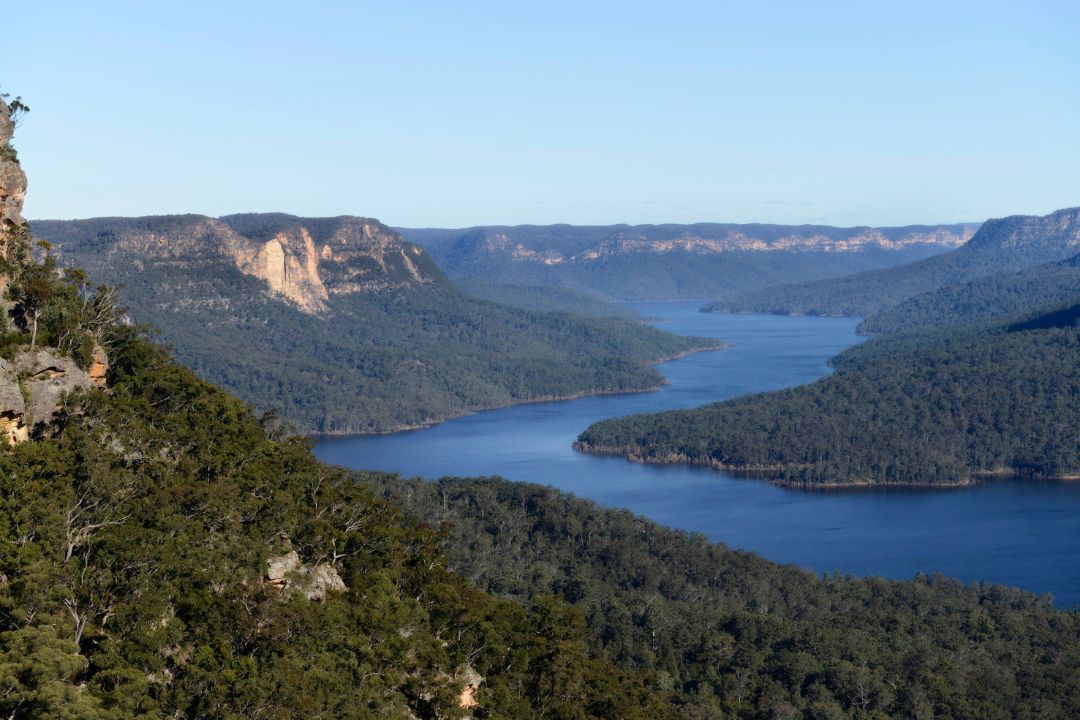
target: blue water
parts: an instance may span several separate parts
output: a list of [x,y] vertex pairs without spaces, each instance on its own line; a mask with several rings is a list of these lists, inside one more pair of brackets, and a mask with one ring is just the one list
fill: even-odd
[[673,332],[719,338],[734,344],[728,349],[689,356],[659,366],[670,384],[655,392],[518,406],[459,418],[428,429],[383,436],[320,439],[315,452],[322,460],[354,468],[392,471],[420,477],[499,475],[510,479],[548,484],[611,507],[626,508],[669,526],[703,533],[713,540],[817,571],[909,578],[919,572],[939,572],[966,580],[989,580],[1053,595],[1059,607],[1080,604],[1080,483],[1000,481],[957,490],[868,490],[811,492],[779,488],[757,480],[739,479],[704,468],[644,465],[576,453],[569,445],[593,421],[625,414],[697,406],[711,401],[810,382],[828,372],[826,359],[859,341],[853,319],[702,314],[695,303],[638,303],[633,306],[644,315],[663,320],[661,327]]

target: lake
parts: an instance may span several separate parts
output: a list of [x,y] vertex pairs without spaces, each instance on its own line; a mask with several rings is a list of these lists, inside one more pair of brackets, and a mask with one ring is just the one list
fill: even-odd
[[577,453],[570,446],[580,432],[597,420],[627,414],[697,406],[713,401],[810,382],[828,373],[827,359],[859,341],[855,319],[707,314],[698,312],[699,303],[635,303],[630,306],[671,332],[718,338],[734,344],[725,350],[697,354],[658,366],[670,384],[655,392],[583,398],[570,401],[523,405],[466,416],[426,429],[389,435],[319,439],[315,452],[324,461],[357,469],[382,470],[423,477],[499,475],[510,479],[551,485],[610,507],[626,508],[668,526],[704,533],[712,540],[812,570],[907,579],[919,572],[939,572],[965,580],[988,580],[1054,595],[1057,606],[1080,605],[1080,482],[997,481],[957,490],[892,489],[812,492],[777,487],[758,480],[736,478],[705,468],[647,465]]

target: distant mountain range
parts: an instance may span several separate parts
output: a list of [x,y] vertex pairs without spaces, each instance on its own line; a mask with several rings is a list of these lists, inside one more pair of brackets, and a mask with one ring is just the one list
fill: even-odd
[[136,321],[152,323],[184,363],[262,409],[274,409],[306,433],[381,432],[426,425],[476,409],[583,394],[640,390],[658,386],[663,378],[646,364],[695,349],[719,345],[715,341],[678,337],[631,320],[575,317],[564,313],[533,312],[471,298],[452,286],[425,251],[374,219],[358,217],[300,218],[281,213],[216,217],[192,215],[34,222],[34,237],[49,241],[64,264],[85,268],[101,281],[122,285],[122,298]]
[[978,224],[924,225],[889,228],[700,223],[696,224],[582,226],[564,225],[483,226],[464,229],[398,229],[408,239],[425,247],[451,279],[478,279],[487,283],[560,287],[597,293],[622,300],[704,299],[798,281],[815,280],[908,263],[958,247],[972,238]]
[[707,306],[707,310],[768,313],[868,316],[920,294],[998,274],[1023,270],[1047,263],[1061,261],[1080,253],[1080,207],[1058,211],[1046,216],[1014,216],[987,221],[967,244],[954,250],[906,265],[855,274],[841,278],[806,282],[751,292],[720,300]]

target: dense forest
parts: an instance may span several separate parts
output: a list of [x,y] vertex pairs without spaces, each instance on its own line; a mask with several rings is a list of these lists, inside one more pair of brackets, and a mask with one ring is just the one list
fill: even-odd
[[82,270],[60,268],[46,243],[35,261],[20,210],[26,180],[9,140],[13,128],[7,103],[0,104],[0,365],[0,715],[11,720],[140,720],[292,718],[435,720],[439,718],[670,718],[671,698],[647,675],[619,669],[591,651],[581,614],[556,598],[538,597],[522,604],[494,598],[448,571],[438,535],[374,495],[354,476],[316,462],[306,439],[288,436],[272,417],[257,418],[250,406],[178,365],[138,327],[127,323],[109,287],[95,287]]
[[1043,217],[1016,216],[986,221],[964,247],[906,265],[858,273],[835,279],[798,283],[749,292],[708,304],[703,309],[707,311],[791,314],[868,316],[898,304],[911,297],[952,285],[962,284],[988,276],[1017,271],[1067,259],[1075,255],[1080,247],[1080,207],[1058,211]]
[[991,275],[971,282],[948,286],[936,291],[918,295],[868,318],[860,324],[860,331],[868,333],[893,333],[958,324],[1032,312],[1042,307],[1061,304],[1080,299],[1080,254],[1064,261],[1046,264],[1018,272]]
[[623,304],[615,302],[597,293],[554,286],[516,285],[492,283],[472,278],[456,280],[453,284],[470,296],[479,299],[538,312],[564,312],[587,317],[619,317],[631,319],[641,319],[638,314]]
[[625,511],[606,509],[548,488],[493,479],[400,480],[380,475],[366,481],[407,512],[444,528],[448,567],[496,595],[525,602],[538,595],[556,595],[585,614],[592,650],[625,670],[650,673],[655,686],[672,692],[680,718],[746,718],[823,719],[830,718],[972,718],[1005,720],[1080,717],[1080,614],[1053,610],[1047,599],[993,585],[968,585],[936,575],[903,582],[814,574],[708,542],[704,537],[667,529]]
[[989,474],[1014,474],[1049,477],[1071,476],[1080,473],[1080,365],[1080,330],[1073,314],[1051,312],[1022,324],[974,325],[871,340],[836,357],[836,373],[810,385],[722,402],[695,409],[617,418],[596,423],[580,435],[577,447],[590,452],[622,455],[648,462],[688,462],[750,473],[786,484],[813,486],[869,484],[959,485]]
[[195,377],[131,330],[111,339],[110,392],[72,397],[60,423],[46,436],[0,452],[2,548],[0,574],[0,712],[11,718],[274,718],[449,717],[462,712],[462,692],[474,717],[651,718],[668,715],[664,694],[648,689],[646,679],[593,658],[577,612],[543,597],[517,605],[480,592],[446,570],[437,538],[347,475],[315,462],[304,440],[269,433],[245,404]]
[[[317,239],[342,223],[342,218],[301,219],[283,215],[230,216],[219,221],[192,215],[35,223],[34,236],[53,242],[65,263],[86,267],[94,276],[121,286],[121,298],[137,321],[152,324],[185,365],[264,410],[274,409],[302,431],[319,433],[382,432],[428,424],[480,408],[599,392],[621,392],[655,388],[663,378],[647,364],[695,349],[719,347],[716,341],[675,336],[627,318],[582,318],[562,312],[534,312],[474,299],[450,285],[422,251],[391,235],[385,240],[392,248],[407,247],[425,282],[413,282],[403,268],[388,276],[373,260],[379,255],[362,247],[337,272],[343,276],[371,266],[377,274],[371,291],[329,294],[323,314],[311,314],[269,293],[263,280],[241,272],[220,249],[237,233],[258,243],[279,232],[309,231]],[[320,269],[328,285],[334,277]]]
[[697,223],[691,224],[577,226],[565,225],[485,226],[461,229],[399,229],[406,238],[425,247],[449,277],[501,284],[565,288],[621,300],[658,300],[714,298],[789,283],[838,277],[857,272],[905,264],[946,251],[970,237],[976,225],[968,224],[882,228],[799,225]]

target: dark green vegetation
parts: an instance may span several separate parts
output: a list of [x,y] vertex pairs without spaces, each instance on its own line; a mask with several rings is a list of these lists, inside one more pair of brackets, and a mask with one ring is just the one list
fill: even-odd
[[624,305],[609,300],[595,293],[572,290],[564,287],[493,284],[477,279],[462,279],[453,283],[468,295],[475,298],[537,312],[564,312],[587,317],[618,317],[630,319],[642,319],[638,314]]
[[1075,256],[1080,248],[1080,207],[1058,211],[1044,217],[1015,216],[987,221],[967,244],[953,251],[906,265],[856,274],[836,279],[795,284],[748,293],[709,304],[704,309],[708,311],[867,316],[898,304],[916,295],[994,275],[1018,271]]
[[1052,610],[1048,600],[998,586],[971,585],[940,577],[901,582],[813,574],[710,543],[704,538],[664,528],[624,511],[605,509],[548,488],[491,480],[400,481],[378,477],[375,484],[388,499],[429,523],[449,523],[448,566],[496,595],[524,601],[539,594],[555,594],[584,612],[595,652],[623,668],[652,673],[655,686],[672,690],[682,718],[977,718],[981,720],[1079,717],[1080,709],[1080,615]]
[[959,285],[948,286],[932,292],[918,295],[868,318],[860,326],[860,331],[871,333],[893,333],[951,325],[1031,312],[1043,307],[1062,304],[1080,298],[1080,254],[1067,260],[1038,266],[1018,272],[992,275]]
[[[7,405],[0,451],[0,715],[11,720],[122,720],[348,718],[597,718],[649,720],[671,716],[669,699],[647,676],[620,670],[590,652],[581,614],[550,597],[517,604],[482,593],[447,570],[437,534],[373,495],[356,477],[317,463],[304,439],[285,436],[271,418],[258,419],[247,404],[200,379],[146,339],[141,329],[118,322],[106,288],[91,295],[82,271],[58,272],[53,257],[35,263],[20,210],[23,176],[8,155],[0,169],[0,206],[0,286],[6,289],[3,308],[16,322],[4,326],[2,354],[9,359],[38,342],[36,357],[76,356],[84,345],[109,348],[107,389],[89,384],[60,397],[60,406],[27,437],[11,435]],[[12,402],[12,366],[4,360],[5,402]]]
[[[217,220],[196,215],[35,223],[34,235],[56,243],[66,263],[86,267],[96,276],[122,287],[121,298],[137,321],[153,324],[186,365],[262,409],[274,409],[303,431],[324,433],[381,432],[428,424],[475,409],[597,392],[623,392],[656,387],[663,378],[646,364],[702,347],[717,347],[715,341],[678,337],[627,319],[579,318],[568,314],[531,312],[477,300],[452,287],[424,253],[373,220],[350,218],[303,219],[284,215],[243,215]],[[323,311],[311,313],[271,292],[264,280],[241,271],[241,262],[277,235],[293,243],[301,271],[311,259],[328,291]],[[331,247],[331,260],[317,252],[317,246]],[[305,250],[305,232],[313,241]]]
[[699,223],[694,225],[524,226],[491,226],[452,230],[428,229],[401,229],[407,239],[425,246],[448,276],[455,279],[477,279],[489,283],[568,288],[625,300],[701,299],[799,281],[821,279],[906,263],[939,253],[968,239],[976,225],[917,226],[886,228]]
[[[339,718],[455,716],[468,665],[483,676],[476,716],[510,718],[665,717],[664,700],[639,677],[591,657],[579,617],[560,603],[540,599],[520,606],[485,595],[445,570],[437,538],[347,476],[314,461],[305,441],[268,434],[245,404],[195,377],[132,331],[120,329],[112,339],[111,392],[72,397],[55,436],[0,451],[0,713],[9,718]],[[336,574],[345,585],[309,599],[306,577],[292,574],[284,590],[267,581],[267,560],[295,550],[307,569]]]
[[699,463],[723,469],[752,472],[783,483],[813,486],[857,484],[955,485],[968,483],[987,473],[1053,477],[1080,474],[1080,329],[1068,320],[1075,315],[1052,311],[1021,324],[969,326],[872,340],[835,357],[836,373],[811,385],[723,402],[695,409],[613,419],[594,424],[581,435],[577,446],[586,451],[624,455],[645,461]]

